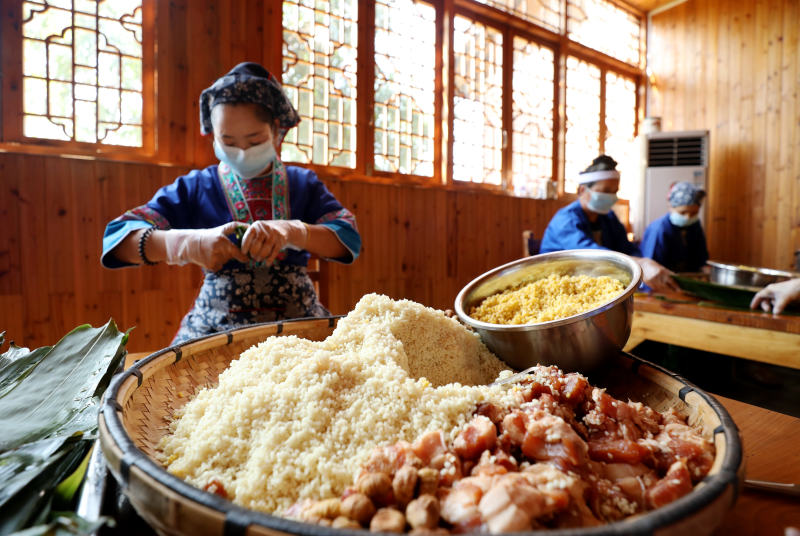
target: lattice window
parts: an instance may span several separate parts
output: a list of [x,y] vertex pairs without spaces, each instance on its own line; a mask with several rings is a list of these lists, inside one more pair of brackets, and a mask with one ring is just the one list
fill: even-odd
[[283,84],[286,91],[302,118],[300,125],[288,133],[282,147],[282,159],[290,161],[354,168],[356,164],[356,129],[358,0],[341,0],[333,2],[322,0],[283,0]]
[[434,117],[436,34],[436,10],[429,4],[413,0],[378,0],[375,5],[375,79],[374,110],[374,165],[376,170],[432,177],[434,168]]
[[635,192],[632,182],[636,178],[635,167],[636,158],[634,142],[636,119],[636,94],[637,88],[634,80],[609,72],[606,75],[606,95],[605,114],[606,136],[604,146],[604,152],[612,157],[619,163],[618,168],[621,174],[620,189],[617,195],[624,199],[631,199],[631,195]]
[[571,39],[634,66],[641,66],[643,57],[642,50],[642,39],[643,31],[641,19],[632,13],[605,0],[568,0],[567,15],[567,36]]
[[142,77],[142,1],[128,0],[104,0],[99,2],[87,0],[30,0],[22,3],[23,135],[27,137],[142,147],[143,88]]
[[453,141],[453,180],[496,185],[502,185],[503,124],[502,119],[503,77],[503,34],[496,29],[457,15],[454,18],[454,72]]
[[563,31],[562,24],[563,26],[563,0],[477,0],[477,1],[514,15],[535,24],[542,26],[559,33]]
[[512,183],[515,194],[528,197],[547,198],[551,196],[553,175],[554,90],[553,86],[554,68],[554,53],[552,49],[534,43],[520,37],[514,37],[513,100]]
[[567,58],[566,91],[565,177],[565,191],[572,193],[577,191],[577,179],[579,172],[586,168],[599,153],[600,149],[599,137],[600,113],[600,69],[594,65],[571,56]]

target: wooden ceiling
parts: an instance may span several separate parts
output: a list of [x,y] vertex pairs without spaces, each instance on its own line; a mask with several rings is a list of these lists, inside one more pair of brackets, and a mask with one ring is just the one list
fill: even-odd
[[626,0],[626,3],[646,13],[660,7],[673,2],[676,0]]

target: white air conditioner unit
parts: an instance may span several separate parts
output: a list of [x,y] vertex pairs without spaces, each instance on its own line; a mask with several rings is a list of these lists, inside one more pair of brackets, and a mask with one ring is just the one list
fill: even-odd
[[[641,168],[639,199],[641,209],[632,210],[632,223],[635,236],[640,239],[647,225],[665,214],[669,211],[668,193],[672,185],[677,182],[690,182],[702,188],[708,192],[707,185],[709,154],[709,130],[704,130],[693,131],[653,132],[649,133],[640,141],[647,146],[642,147],[643,166]],[[705,222],[705,202],[700,213],[701,221]]]

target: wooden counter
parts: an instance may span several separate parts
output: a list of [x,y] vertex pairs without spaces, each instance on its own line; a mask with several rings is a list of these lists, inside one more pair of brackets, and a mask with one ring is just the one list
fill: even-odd
[[800,315],[773,315],[769,313],[716,307],[684,294],[654,295],[637,295],[634,299],[634,311],[631,335],[624,350],[629,351],[644,340],[666,343],[778,365],[800,369]]
[[[715,395],[728,411],[739,428],[743,443],[746,479],[800,484],[800,419]],[[740,494],[735,506],[729,512],[715,534],[720,535],[740,535],[783,536],[785,527],[800,527],[800,498],[753,490],[745,488]]]

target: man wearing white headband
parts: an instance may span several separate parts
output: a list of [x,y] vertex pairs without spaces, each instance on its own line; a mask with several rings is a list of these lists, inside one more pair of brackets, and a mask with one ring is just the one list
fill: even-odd
[[644,283],[655,290],[678,290],[677,286],[670,276],[671,272],[653,260],[643,257],[639,248],[628,240],[626,230],[611,209],[616,202],[620,179],[620,175],[616,168],[617,162],[607,155],[599,155],[578,177],[578,196],[577,200],[558,211],[551,220],[544,233],[540,249],[540,253],[574,249],[609,249],[629,255],[635,258],[642,268]]

